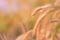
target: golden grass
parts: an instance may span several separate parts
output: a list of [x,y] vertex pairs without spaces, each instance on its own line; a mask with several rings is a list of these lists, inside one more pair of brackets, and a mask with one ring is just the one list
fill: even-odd
[[[29,40],[30,35],[31,37],[34,37],[34,35],[36,35],[36,40],[58,40],[58,38],[56,38],[57,33],[55,29],[57,25],[60,21],[59,21],[60,19],[59,18],[60,18],[60,9],[56,9],[56,8],[52,7],[52,5],[48,4],[44,6],[36,8],[32,13],[32,16],[36,15],[38,11],[43,11],[44,10],[44,12],[39,15],[39,17],[37,19],[36,23],[35,23],[34,28],[26,33],[21,35],[24,35],[22,36],[22,39],[21,39],[21,36],[16,39],[16,40],[20,40],[21,39],[21,40]],[[55,5],[55,6],[57,6]],[[50,17],[52,17],[50,18]],[[32,36],[31,35],[32,35]],[[20,38],[20,39],[19,38]],[[33,38],[32,39],[33,39]],[[60,39],[59,40],[60,40]]]
[[[60,8],[59,10],[60,5],[58,8],[56,4],[57,2],[52,6],[53,5],[49,4],[36,8],[32,13],[33,18],[37,13],[37,12],[41,11],[39,12],[43,12],[41,13],[40,14],[37,19],[33,28],[34,29],[28,30],[27,29],[26,24],[24,22],[20,22],[17,18],[17,17],[14,16],[10,21],[9,19],[8,22],[9,23],[11,24],[10,27],[9,32],[8,30],[7,37],[5,34],[1,34],[0,32],[0,39],[3,40],[10,40],[8,38],[10,37],[8,36],[14,35],[12,36],[16,35],[14,34],[17,28],[21,28],[21,29],[23,33],[24,34],[19,35],[16,39],[17,40],[35,40],[33,39],[38,40],[60,40],[60,33],[58,33],[56,29],[55,30],[56,26],[60,23]],[[19,26],[20,25],[22,27],[17,27],[17,24]],[[32,38],[35,37],[37,38]],[[11,21],[11,23],[9,22]]]

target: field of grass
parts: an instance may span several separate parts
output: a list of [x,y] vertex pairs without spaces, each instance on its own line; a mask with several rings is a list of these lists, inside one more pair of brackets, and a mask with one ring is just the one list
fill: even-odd
[[0,40],[60,40],[60,0],[5,0],[6,4],[2,1],[1,0],[2,4],[1,6],[0,4]]

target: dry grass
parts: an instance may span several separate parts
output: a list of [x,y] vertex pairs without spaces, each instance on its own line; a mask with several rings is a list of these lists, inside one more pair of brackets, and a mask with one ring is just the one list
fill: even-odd
[[[40,17],[38,17],[33,29],[24,34],[23,34],[16,39],[16,40],[33,40],[33,37],[36,35],[36,39],[34,40],[60,40],[60,37],[57,37],[57,33],[56,29],[55,29],[57,25],[60,21],[59,22],[60,18],[59,20],[60,16],[60,9],[55,8],[53,7],[49,4],[46,5],[41,7],[36,8],[32,13],[32,16],[36,15],[38,11],[42,11],[45,10],[41,15],[38,16]],[[56,5],[55,4],[55,6],[56,6]],[[60,36],[60,35],[59,34],[59,36]],[[30,36],[30,39],[29,38]],[[31,39],[31,38],[32,38],[32,39]]]
[[[49,4],[37,8],[32,13],[33,18],[37,14],[37,12],[39,12],[40,11],[41,12],[42,11],[42,13],[40,13],[40,15],[38,17],[36,21],[34,26],[33,29],[29,30],[27,28],[26,24],[24,23],[24,21],[20,22],[18,20],[16,20],[18,18],[14,16],[14,20],[11,20],[12,22],[10,24],[11,24],[10,29],[8,29],[9,30],[6,36],[5,34],[0,33],[0,40],[11,40],[11,38],[9,38],[11,36],[15,37],[16,35],[14,34],[16,30],[19,28],[21,28],[22,31],[22,34],[17,37],[17,38],[13,39],[12,40],[15,40],[16,39],[16,40],[60,40],[60,29],[58,34],[58,31],[56,29],[57,26],[60,23],[60,9],[59,8],[60,6],[58,7],[58,5],[57,6],[58,2],[56,1],[53,6],[51,4]],[[19,26],[18,28],[17,25]],[[21,25],[19,26],[19,25]],[[12,26],[14,26],[12,27]],[[34,38],[34,37],[36,37]],[[13,19],[13,18],[12,18]],[[8,21],[9,22],[9,21]],[[20,27],[21,26],[21,27]]]

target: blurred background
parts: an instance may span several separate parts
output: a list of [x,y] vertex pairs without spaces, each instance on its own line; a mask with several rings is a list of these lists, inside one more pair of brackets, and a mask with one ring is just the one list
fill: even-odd
[[[0,36],[4,36],[8,37],[9,40],[11,40],[15,39],[15,38],[23,33],[24,33],[33,28],[37,17],[38,16],[32,17],[31,14],[35,8],[36,8],[43,5],[51,3],[51,4],[56,0],[0,0]],[[1,40],[1,37],[0,39]]]

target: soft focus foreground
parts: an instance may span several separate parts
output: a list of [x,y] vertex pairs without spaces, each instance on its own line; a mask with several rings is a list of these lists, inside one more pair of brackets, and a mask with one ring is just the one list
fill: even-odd
[[60,0],[0,0],[0,40],[60,40]]

